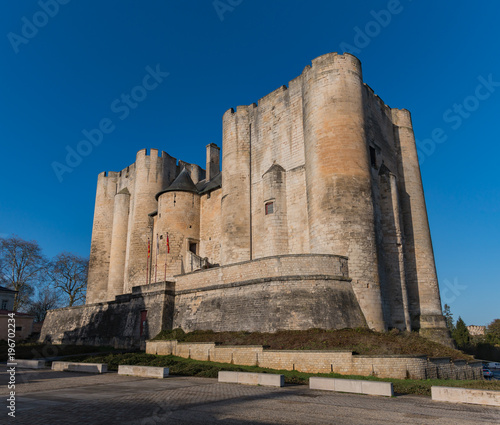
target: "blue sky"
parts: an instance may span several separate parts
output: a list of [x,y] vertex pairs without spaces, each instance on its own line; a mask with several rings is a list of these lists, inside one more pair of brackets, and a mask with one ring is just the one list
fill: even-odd
[[[312,59],[330,51],[351,51],[362,60],[364,80],[389,106],[410,109],[419,146],[426,198],[442,295],[456,317],[461,315],[467,324],[486,324],[499,316],[500,188],[498,173],[499,143],[497,120],[500,109],[499,2],[442,2],[399,0],[373,2],[223,0],[174,1],[152,0],[139,2],[62,0],[55,6],[54,0],[6,2],[0,20],[2,31],[0,81],[0,132],[1,138],[0,235],[14,234],[40,243],[48,257],[65,250],[86,256],[89,252],[97,174],[102,171],[117,171],[134,162],[136,150],[156,147],[188,162],[204,164],[206,143],[221,144],[222,114],[229,108],[252,103],[297,76]],[[85,129],[90,132],[101,124],[106,131],[98,145],[76,165],[55,174],[52,163],[65,164],[68,149],[76,149]],[[169,75],[148,81],[148,91],[135,88],[143,83],[148,67]],[[127,104],[123,97],[133,92],[144,100]]]

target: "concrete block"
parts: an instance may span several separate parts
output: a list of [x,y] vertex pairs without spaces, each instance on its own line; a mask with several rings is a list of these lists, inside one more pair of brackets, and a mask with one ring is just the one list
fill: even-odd
[[335,391],[335,379],[330,378],[314,377],[310,377],[309,380],[309,388],[312,389],[318,390]]
[[252,385],[259,385],[259,375],[260,374],[256,373],[238,372],[238,382],[239,384]]
[[118,375],[127,375],[143,377],[158,378],[166,378],[169,374],[169,368],[157,367],[140,366],[130,365],[119,365],[118,370]]
[[38,369],[42,369],[46,367],[46,362],[43,360],[34,360],[16,359],[15,361],[10,363],[17,363],[17,368]]
[[390,382],[366,381],[361,381],[362,393],[364,394],[375,395],[386,396],[390,397],[394,396],[393,384]]
[[249,385],[256,385],[269,386],[280,387],[284,386],[284,375],[261,373],[239,372],[219,371],[218,376],[218,382],[229,383],[235,383]]
[[261,373],[259,373],[259,379],[258,384],[264,386],[283,387],[285,383],[284,380],[284,375]]
[[311,377],[309,380],[309,385],[310,389],[344,392],[349,393],[355,393],[373,395],[390,396],[394,395],[392,383],[388,382],[367,381],[361,380],[338,379],[332,378]]
[[456,403],[476,404],[494,406],[500,406],[500,391],[470,389],[449,387],[431,386],[431,396],[433,401],[442,401]]
[[464,389],[459,389],[447,387],[431,386],[431,396],[432,400],[437,401],[446,401],[456,403],[466,403],[466,395]]
[[238,372],[223,371],[219,371],[218,374],[218,382],[229,383],[238,383]]
[[103,373],[107,372],[107,364],[91,363],[82,363],[68,362],[56,361],[52,363],[52,370],[57,371],[70,371],[74,372],[95,373]]
[[359,380],[336,379],[335,380],[335,391],[339,392],[356,393],[362,393],[362,382],[363,381]]

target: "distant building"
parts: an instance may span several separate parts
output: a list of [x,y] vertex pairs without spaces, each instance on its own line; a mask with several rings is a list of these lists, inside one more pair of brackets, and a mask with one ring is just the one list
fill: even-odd
[[13,309],[15,299],[16,291],[0,286],[0,310],[5,310],[12,311]]
[[480,336],[485,335],[486,327],[486,326],[469,325],[467,328],[471,336]]
[[16,291],[0,286],[0,340],[8,340],[8,335],[9,313],[15,313],[15,340],[25,340],[32,332],[34,317],[28,314],[16,312],[13,311]]

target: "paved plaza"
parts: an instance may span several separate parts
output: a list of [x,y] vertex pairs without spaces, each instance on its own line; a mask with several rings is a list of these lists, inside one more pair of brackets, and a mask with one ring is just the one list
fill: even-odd
[[165,379],[153,379],[123,376],[112,373],[97,375],[67,372],[17,370],[16,380],[16,419],[7,417],[7,385],[8,377],[5,366],[0,367],[0,394],[4,404],[1,424],[58,425],[116,424],[125,425],[134,424],[149,425],[172,424],[348,424],[426,424],[441,425],[500,424],[500,408],[432,402],[429,397],[409,396],[399,396],[389,398],[309,390],[307,386],[287,386],[283,388],[275,388],[229,384],[219,384],[216,379],[172,376]]

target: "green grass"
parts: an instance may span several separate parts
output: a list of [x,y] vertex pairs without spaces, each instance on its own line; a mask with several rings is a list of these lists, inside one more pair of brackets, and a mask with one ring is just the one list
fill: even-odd
[[427,380],[397,379],[342,375],[334,373],[326,374],[315,374],[284,370],[277,370],[252,366],[246,366],[195,360],[172,356],[163,356],[141,353],[111,354],[103,356],[82,357],[74,360],[75,361],[106,363],[109,370],[117,370],[119,365],[136,365],[166,367],[170,367],[170,374],[174,375],[216,378],[219,371],[235,371],[273,373],[284,374],[286,384],[308,384],[309,377],[315,376],[350,379],[359,379],[376,381],[393,382],[395,394],[413,394],[430,396],[431,386],[445,386],[480,389],[500,390],[500,381],[442,380],[437,379]]
[[356,329],[327,330],[315,329],[292,331],[280,331],[273,333],[245,332],[229,332],[195,331],[186,333],[180,329],[176,329],[169,331],[163,331],[152,340],[177,340],[181,342],[213,342],[223,345],[261,345],[274,350],[336,350],[351,351],[358,354],[367,355],[426,355],[430,357],[450,357],[454,359],[461,359],[470,360],[474,358],[462,352],[424,338],[415,332],[401,332],[394,330],[387,332],[377,332],[367,329],[360,328]]

